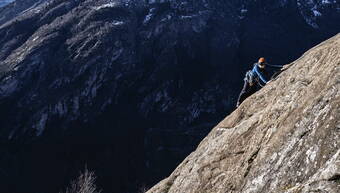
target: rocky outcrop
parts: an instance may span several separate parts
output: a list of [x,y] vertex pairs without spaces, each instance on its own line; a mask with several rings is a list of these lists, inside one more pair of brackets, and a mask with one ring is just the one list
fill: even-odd
[[299,192],[324,192],[335,193],[340,191],[340,81],[340,34],[337,35],[310,50],[297,60],[285,67],[285,71],[275,80],[270,83],[257,93],[250,97],[236,110],[216,126],[191,155],[186,158],[170,176],[151,189],[147,193],[207,193],[238,192],[249,193],[271,192],[275,193],[284,192],[294,193]]
[[[216,123],[232,110],[243,80],[243,73],[260,56],[266,56],[271,63],[280,64],[287,63],[296,58],[307,49],[340,31],[338,8],[338,2],[317,0],[312,2],[291,0],[268,1],[264,0],[147,0],[18,0],[0,9],[0,143],[0,172],[0,186],[4,192],[56,192],[83,168],[86,163],[99,177],[99,181],[107,192],[135,192],[139,186],[150,186],[166,176],[187,156]],[[52,173],[51,180],[44,177]],[[313,10],[320,13],[315,17]]]
[[[3,2],[3,4],[0,4],[0,26],[5,23],[16,17],[17,17],[27,12],[31,11],[39,5],[47,0],[10,0]],[[4,6],[7,5],[6,7],[1,7]]]

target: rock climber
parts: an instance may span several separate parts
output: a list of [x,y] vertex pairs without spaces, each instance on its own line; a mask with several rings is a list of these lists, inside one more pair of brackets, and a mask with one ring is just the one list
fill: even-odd
[[271,65],[267,63],[265,58],[261,57],[258,61],[258,62],[253,65],[253,69],[248,71],[245,76],[244,81],[244,85],[242,90],[239,96],[236,107],[238,107],[246,98],[250,96],[263,87],[271,81],[267,79],[268,75],[268,70],[267,72],[266,67],[282,68],[282,66],[278,65]]

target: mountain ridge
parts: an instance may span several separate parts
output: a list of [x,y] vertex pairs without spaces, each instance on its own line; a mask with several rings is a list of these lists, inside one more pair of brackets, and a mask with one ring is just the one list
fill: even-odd
[[[263,0],[156,0],[150,1],[130,0],[17,0],[0,9],[0,141],[4,143],[0,148],[0,171],[6,175],[0,175],[0,185],[6,192],[56,192],[86,165],[98,175],[100,185],[108,192],[135,192],[142,186],[149,187],[171,172],[193,149],[217,122],[235,107],[235,102],[242,85],[244,72],[261,56],[266,57],[270,63],[279,64],[291,62],[307,49],[340,31],[338,2],[329,0],[328,4],[322,4],[323,0],[308,1],[286,0],[275,1]],[[51,173],[55,174],[49,179],[45,178]]]
[[13,1],[14,0],[2,0],[0,3],[0,8],[4,6],[5,6]]
[[249,193],[260,192],[325,192],[335,193],[340,190],[339,174],[340,170],[340,114],[339,110],[340,98],[340,85],[339,81],[340,75],[340,33],[334,37],[307,51],[301,58],[286,66],[286,70],[275,80],[258,92],[245,100],[243,104],[216,126],[200,144],[197,149],[186,158],[169,177],[150,189],[148,193],[165,193],[184,192],[188,193],[209,192],[219,193],[226,192],[245,192]]

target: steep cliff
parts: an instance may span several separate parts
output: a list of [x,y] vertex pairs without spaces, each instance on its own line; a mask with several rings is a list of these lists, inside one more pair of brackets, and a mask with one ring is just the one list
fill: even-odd
[[340,9],[338,1],[256,0],[67,0],[18,0],[0,9],[0,186],[4,192],[57,192],[86,165],[98,175],[98,181],[105,192],[136,192],[139,186],[150,186],[166,176],[192,151],[213,126],[234,108],[236,98],[241,87],[244,72],[260,56],[266,56],[271,63],[280,64],[291,62],[307,49],[339,32]]
[[193,193],[199,192],[203,193],[248,192],[271,192],[275,193],[282,192],[323,192],[336,193],[340,191],[340,84],[340,34],[313,48],[293,63],[286,66],[286,70],[275,80],[260,91],[249,98],[235,111],[224,120],[218,124],[200,144],[195,152],[188,156],[170,176],[151,189],[148,193],[161,193],[165,192],[174,193]]

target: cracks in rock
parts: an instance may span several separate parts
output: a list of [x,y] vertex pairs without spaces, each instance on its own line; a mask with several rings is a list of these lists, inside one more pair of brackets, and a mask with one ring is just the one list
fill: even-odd
[[310,130],[306,130],[308,131],[305,131],[301,134],[300,134],[299,138],[301,139],[305,136],[310,132]]
[[166,193],[168,193],[170,190],[176,179],[178,178],[179,174],[176,175],[172,176],[170,176],[167,180],[166,185],[164,191]]
[[310,80],[299,80],[298,82],[302,85],[306,87],[307,86],[313,81]]
[[251,156],[247,161],[248,162],[248,166],[244,175],[244,177],[247,177],[249,173],[252,166],[252,164],[256,158],[260,150],[260,148],[258,148]]
[[[223,174],[223,171],[221,170],[222,164],[221,162],[226,159],[235,159],[232,157],[235,157],[246,153],[246,151],[241,149],[242,150],[236,150],[229,152],[221,153],[221,156],[220,156],[212,161],[204,165],[197,170],[197,174],[198,173],[200,177],[205,176],[205,178],[204,180],[200,178],[201,182],[200,187],[201,189],[205,189],[209,186],[212,186],[211,182],[213,178],[214,179],[218,178],[219,175]],[[216,170],[215,174],[213,171],[215,171]]]
[[246,152],[243,150],[235,152],[232,154],[237,155],[244,154]]
[[340,174],[336,174],[332,176],[326,181],[329,181],[340,182]]

